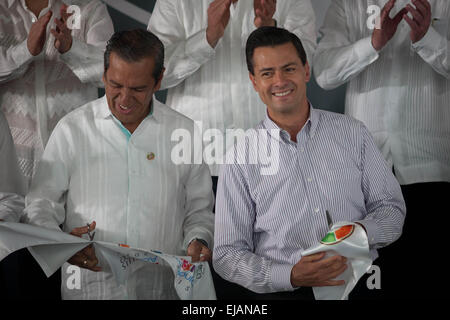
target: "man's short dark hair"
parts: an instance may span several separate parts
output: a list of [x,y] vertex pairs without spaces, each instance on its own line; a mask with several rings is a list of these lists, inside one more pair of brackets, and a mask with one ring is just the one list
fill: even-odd
[[261,47],[272,47],[288,43],[292,43],[296,49],[301,60],[304,66],[307,61],[306,53],[300,39],[293,33],[289,32],[288,30],[276,27],[260,27],[251,33],[247,40],[246,47],[246,54],[247,66],[250,73],[254,76],[253,56],[255,49]]
[[151,57],[154,59],[154,63],[153,78],[157,81],[163,70],[164,66],[164,46],[157,36],[147,30],[141,29],[133,29],[135,30],[122,31],[114,33],[108,42],[106,48],[104,55],[104,72],[108,71],[110,60],[110,56],[113,51],[116,54],[122,59],[128,62],[137,62],[144,58]]

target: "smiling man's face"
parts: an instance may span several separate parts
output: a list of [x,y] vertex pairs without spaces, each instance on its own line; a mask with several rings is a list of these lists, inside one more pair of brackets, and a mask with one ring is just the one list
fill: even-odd
[[259,47],[254,50],[253,57],[254,75],[250,74],[250,78],[262,101],[267,105],[268,109],[269,115],[283,114],[285,116],[291,114],[297,113],[303,106],[307,106],[306,85],[310,78],[310,71],[308,63],[303,64],[292,42],[272,47]]
[[103,77],[103,81],[105,85],[105,91],[109,107],[113,115],[132,133],[149,113],[153,94],[160,88],[162,76],[156,80],[153,76],[153,71],[155,66],[154,59],[150,57],[144,58],[136,62],[129,62],[119,57],[116,53],[112,52],[110,56],[109,66]]

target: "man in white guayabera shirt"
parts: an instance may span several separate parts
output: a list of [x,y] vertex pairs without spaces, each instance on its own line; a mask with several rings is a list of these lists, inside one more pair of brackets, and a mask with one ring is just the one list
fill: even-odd
[[[175,130],[186,130],[193,136],[195,122],[154,100],[153,93],[159,89],[164,70],[164,46],[156,36],[145,30],[133,30],[116,33],[109,41],[105,53],[104,79],[106,95],[79,108],[63,118],[52,133],[26,199],[25,222],[58,230],[61,223],[64,231],[79,236],[95,230],[95,240],[127,244],[132,247],[157,250],[171,254],[192,256],[194,261],[211,259],[211,252],[207,247],[213,245],[213,231],[214,217],[212,213],[213,199],[209,169],[204,163],[194,164],[175,164],[170,156],[176,143],[170,139]],[[62,298],[67,299],[177,299],[173,285],[173,274],[169,266],[151,265],[134,272],[126,286],[118,286],[111,272],[103,270],[92,248],[87,248],[74,255],[68,262],[81,267],[81,290],[66,287],[68,263],[62,269]]]
[[28,187],[34,174],[37,162],[40,158],[52,130],[60,119],[70,111],[98,97],[97,86],[102,86],[101,82],[103,51],[107,41],[113,33],[113,26],[106,7],[101,1],[73,0],[0,0],[0,107],[8,121],[16,148],[20,167],[26,179]]
[[[24,208],[25,184],[22,174],[19,169],[15,150],[8,124],[0,110],[0,221],[18,222],[22,213]],[[19,298],[20,293],[18,271],[18,255],[15,254],[0,262],[0,297],[4,298],[8,297],[13,298]]]
[[345,0],[332,2],[320,32],[322,36],[315,55],[314,70],[318,84],[326,89],[332,89],[347,82],[346,113],[364,122],[370,131],[383,155],[393,169],[402,189],[408,212],[403,235],[399,242],[385,249],[380,256],[380,265],[383,282],[382,289],[388,290],[394,296],[425,294],[437,294],[442,283],[442,275],[435,271],[435,263],[424,259],[415,259],[417,255],[426,254],[433,257],[440,256],[445,247],[447,230],[449,220],[447,200],[450,190],[450,0],[379,0],[361,1]]
[[[265,107],[249,83],[245,57],[245,43],[250,33],[258,27],[277,25],[297,34],[304,44],[310,62],[316,45],[315,15],[310,0],[285,0],[281,1],[271,0],[201,0],[196,1],[168,0],[157,1],[147,28],[158,36],[166,47],[166,74],[162,83],[162,89],[168,88],[167,105],[201,124],[203,130],[216,129],[225,135],[227,129],[251,129],[265,117]],[[214,185],[216,185],[220,162],[225,163],[216,156],[204,159],[210,167]],[[224,149],[217,143],[212,153],[224,154]],[[231,145],[232,139],[226,139],[223,144],[224,148]]]

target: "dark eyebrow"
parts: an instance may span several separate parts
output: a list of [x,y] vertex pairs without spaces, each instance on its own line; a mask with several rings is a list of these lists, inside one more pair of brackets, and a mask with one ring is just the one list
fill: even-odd
[[[295,66],[299,65],[295,62],[291,62],[284,65],[281,67],[282,69],[286,68],[290,66]],[[264,68],[258,71],[261,73],[262,72],[271,71],[272,71],[276,68]]]

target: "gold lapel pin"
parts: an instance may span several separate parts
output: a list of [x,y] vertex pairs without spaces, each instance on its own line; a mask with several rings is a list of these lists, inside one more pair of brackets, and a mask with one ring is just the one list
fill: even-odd
[[155,159],[155,154],[152,152],[147,154],[147,159],[150,160],[150,161]]

